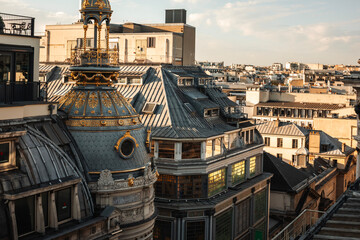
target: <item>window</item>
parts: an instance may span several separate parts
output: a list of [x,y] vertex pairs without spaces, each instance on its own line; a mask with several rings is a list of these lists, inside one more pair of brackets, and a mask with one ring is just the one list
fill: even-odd
[[256,157],[251,157],[250,160],[250,165],[249,169],[250,177],[254,176],[256,173]]
[[298,148],[298,140],[296,139],[292,139],[292,148]]
[[56,205],[57,214],[58,222],[61,222],[71,218],[71,188],[66,188],[55,193]]
[[21,236],[35,231],[35,196],[32,196],[20,199],[19,199],[15,201],[15,211],[17,227],[18,231],[18,235]]
[[11,78],[11,65],[12,59],[11,54],[3,53],[5,52],[0,52],[0,82],[9,82]]
[[237,163],[232,166],[232,184],[234,185],[239,183],[245,179],[245,161],[240,161],[242,162]]
[[0,144],[0,164],[9,163],[10,159],[10,143],[4,143]]
[[28,53],[16,53],[16,58],[15,81],[19,81],[26,82],[29,80],[30,62],[30,54]]
[[160,141],[158,142],[159,146],[159,158],[165,158],[174,159],[175,144],[174,142],[166,141]]
[[[190,176],[181,176],[177,177],[177,184],[178,198],[202,198],[207,196],[205,195],[203,190],[206,189],[206,181],[203,181],[203,176],[201,175],[194,175]],[[204,180],[206,180],[205,177],[204,175]]]
[[296,160],[296,155],[292,155],[292,163],[294,164]]
[[277,159],[278,157],[281,161],[282,160],[282,156],[284,155],[280,154],[277,154]]
[[10,142],[4,142],[0,143],[0,171],[3,170],[8,170],[12,169],[16,167],[16,156],[15,152],[14,143],[13,141],[8,141]]
[[207,140],[206,143],[206,158],[209,158],[213,156],[213,140]]
[[155,223],[153,236],[154,240],[171,240],[172,238],[171,234],[172,226],[171,222],[167,221],[156,220]]
[[156,40],[156,38],[154,37],[148,37],[147,40],[147,47],[150,48],[155,48]]
[[264,140],[266,146],[270,146],[270,137],[265,137]]
[[267,212],[267,199],[266,195],[267,191],[265,190],[263,190],[255,194],[254,201],[254,223],[266,216]]
[[205,222],[203,221],[196,222],[190,221],[189,220],[186,224],[186,239],[189,240],[204,240],[205,238]]
[[177,198],[176,189],[176,176],[168,175],[163,175],[161,174],[158,178],[157,182],[155,184],[156,197],[173,198]]
[[250,226],[250,198],[247,199],[241,202],[235,206],[235,237],[236,237],[247,231]]
[[321,144],[320,149],[321,147],[321,152],[327,152],[328,150],[328,145],[326,144]]
[[217,171],[213,172],[208,175],[208,195],[209,197],[216,194],[220,192],[226,188],[226,169],[224,168]]
[[277,147],[283,147],[283,139],[281,138],[277,138]]
[[182,143],[182,159],[190,159],[201,158],[201,142],[195,142],[191,143]]
[[216,216],[215,235],[216,235],[215,239],[220,240],[227,240],[232,238],[232,213],[233,213],[232,209],[231,209],[223,213],[218,216]]
[[214,152],[213,156],[216,156],[222,154],[222,149],[221,145],[222,143],[222,139],[220,138],[218,138],[214,140]]
[[156,103],[152,103],[149,102],[145,103],[145,104],[142,110],[143,113],[153,114],[155,109],[157,105]]

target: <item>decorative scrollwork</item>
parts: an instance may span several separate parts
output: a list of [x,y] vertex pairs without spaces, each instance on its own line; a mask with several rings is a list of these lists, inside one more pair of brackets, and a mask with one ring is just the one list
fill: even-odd
[[88,103],[89,107],[93,108],[93,109],[97,107],[98,103],[98,97],[97,92],[91,92],[89,96],[89,98]]

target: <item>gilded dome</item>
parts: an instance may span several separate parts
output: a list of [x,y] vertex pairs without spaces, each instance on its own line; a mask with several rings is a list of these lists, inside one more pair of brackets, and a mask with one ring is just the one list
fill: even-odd
[[104,86],[86,85],[88,86],[77,86],[60,100],[59,110],[65,112],[68,118],[66,124],[85,158],[90,175],[97,177],[102,170],[107,169],[119,175],[113,174],[115,178],[121,178],[126,177],[130,173],[134,175],[139,174],[150,162],[150,158],[147,152],[146,140],[148,134],[141,122],[139,115],[127,101],[114,87]]
[[97,20],[101,23],[102,21],[106,19],[110,20],[110,17],[112,13],[111,6],[109,0],[83,0],[82,3],[82,7],[80,11],[81,12],[83,16],[84,24],[87,24],[88,20],[92,19],[96,19]]

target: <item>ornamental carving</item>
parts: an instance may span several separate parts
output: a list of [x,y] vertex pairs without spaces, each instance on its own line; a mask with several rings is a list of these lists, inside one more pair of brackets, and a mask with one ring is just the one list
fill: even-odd
[[98,1],[94,4],[97,6],[98,6],[98,8],[102,10],[106,5],[104,2],[105,1],[100,0],[96,0]]
[[91,92],[89,96],[89,98],[88,103],[89,107],[94,108],[96,108],[98,104],[98,96],[96,92]]
[[105,107],[110,108],[112,105],[111,100],[108,95],[104,92],[101,92],[101,96],[102,102]]
[[86,96],[87,95],[83,92],[81,92],[78,97],[75,104],[75,107],[79,109],[80,108],[84,105]]
[[74,101],[76,97],[76,92],[72,91],[69,95],[67,99],[64,104],[65,106],[69,106]]
[[103,170],[102,172],[101,170],[100,176],[98,181],[98,185],[99,187],[102,186],[102,187],[109,186],[113,186],[115,183],[110,170]]
[[115,103],[120,107],[124,106],[123,105],[123,104],[120,99],[118,95],[118,94],[115,93],[115,91],[111,92],[110,93],[112,98]]

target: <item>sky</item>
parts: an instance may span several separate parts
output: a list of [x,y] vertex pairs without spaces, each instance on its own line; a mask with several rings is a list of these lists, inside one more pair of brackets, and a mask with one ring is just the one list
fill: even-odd
[[[360,56],[360,0],[236,0],[110,0],[113,11],[112,23],[134,22],[139,23],[164,23],[165,9],[183,8],[187,10],[187,22],[196,28],[196,61],[225,61],[225,65],[236,64],[250,64],[268,66],[275,62],[283,63],[290,61],[296,61],[306,63],[339,64],[348,64],[355,65]],[[67,24],[78,20],[79,0],[0,0],[1,12],[31,16],[36,18],[36,32],[40,33],[44,31],[46,24]]]

